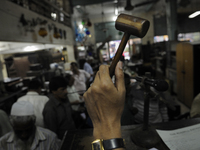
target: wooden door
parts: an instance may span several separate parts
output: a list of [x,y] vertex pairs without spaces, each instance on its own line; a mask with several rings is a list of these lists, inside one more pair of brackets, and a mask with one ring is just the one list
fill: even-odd
[[194,86],[194,81],[193,74],[194,70],[193,66],[193,47],[191,44],[187,43],[178,43],[176,49],[176,57],[177,75],[177,94],[178,100],[180,100],[184,104],[189,107],[191,107],[191,104],[193,100]]
[[184,71],[183,73],[184,69],[184,65],[183,62],[184,58],[183,51],[184,53],[183,48],[183,43],[178,43],[176,49],[176,61],[177,77],[177,94],[178,100],[184,103],[184,91],[183,93],[184,89],[184,75],[183,77]]
[[193,61],[194,63],[193,56],[193,45],[192,45],[188,43],[183,43],[183,47],[184,53],[183,51],[184,58],[183,62],[184,64],[184,69],[185,73],[183,74],[184,82],[184,99],[185,105],[187,105],[188,107],[192,107],[191,106],[193,99],[194,95],[193,97],[194,89],[194,79],[193,75],[194,71],[194,66]]

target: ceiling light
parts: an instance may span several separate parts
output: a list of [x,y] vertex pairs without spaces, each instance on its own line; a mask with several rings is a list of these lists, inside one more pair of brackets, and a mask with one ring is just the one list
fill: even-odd
[[78,5],[77,4],[76,8],[80,8],[82,6]]
[[189,14],[189,18],[193,18],[199,15],[200,15],[200,11],[197,11],[195,12],[190,15]]
[[113,21],[116,21],[117,17],[118,16],[114,16],[113,19]]
[[118,8],[116,6],[115,11],[115,15],[118,15]]
[[57,17],[56,13],[51,13],[51,17],[55,20],[56,20],[56,15]]
[[22,50],[25,51],[33,51],[37,49],[37,47],[35,46],[27,46]]
[[81,24],[80,23],[79,27],[82,31],[83,28],[83,25]]

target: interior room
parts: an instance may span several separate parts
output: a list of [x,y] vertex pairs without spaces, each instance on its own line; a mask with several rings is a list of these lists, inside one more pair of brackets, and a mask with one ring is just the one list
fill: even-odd
[[[92,85],[101,65],[109,65],[111,78],[115,86],[115,77],[110,70],[119,61],[123,62],[122,70],[123,68],[126,92],[123,112],[121,117],[122,135],[126,142],[126,148],[135,150],[152,149],[175,149],[188,150],[187,147],[172,147],[173,144],[163,138],[160,131],[170,130],[170,134],[174,130],[182,128],[183,133],[189,126],[200,124],[200,106],[199,102],[200,84],[199,58],[200,54],[200,0],[81,0],[0,0],[0,109],[9,117],[11,113],[13,105],[21,97],[27,94],[30,90],[29,83],[34,79],[41,81],[41,95],[49,97],[49,94],[53,93],[50,84],[52,78],[58,76],[64,77],[69,85],[71,76],[75,77],[74,88],[76,81],[75,70],[72,65],[75,61],[79,70],[84,70],[85,62],[92,68],[92,73],[87,72],[91,78],[85,82],[86,89],[71,91],[71,93],[78,93],[82,102],[80,104],[82,110],[75,122],[76,126],[76,130],[68,130],[62,138],[62,143],[60,150],[64,149],[75,150],[85,150],[91,148],[92,136],[94,126],[83,97],[84,94]],[[74,111],[79,105],[70,102],[71,108]],[[159,133],[159,138],[149,142],[150,135],[157,137]],[[0,122],[0,139],[3,135],[3,127]],[[200,145],[196,143],[194,150],[200,150]],[[156,116],[150,116],[157,109]],[[167,117],[162,116],[162,113],[166,113]],[[139,126],[143,126],[143,128],[135,129]],[[193,127],[187,130],[193,131]],[[142,140],[138,141],[139,135]],[[161,114],[159,120],[157,115]],[[1,138],[0,140],[0,150],[1,148]]]

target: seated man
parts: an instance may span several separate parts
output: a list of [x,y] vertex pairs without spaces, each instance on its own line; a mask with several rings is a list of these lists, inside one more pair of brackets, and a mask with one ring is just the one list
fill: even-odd
[[69,83],[68,82],[67,91],[68,92],[67,97],[68,97],[70,104],[71,102],[72,108],[74,111],[84,111],[85,109],[84,107],[80,107],[82,106],[80,105],[84,103],[83,97],[78,94],[73,84],[74,84],[74,77],[70,74],[66,74],[66,76],[65,76]]
[[35,126],[35,122],[36,118],[34,114],[34,109],[31,103],[30,102],[20,101],[22,102],[18,102],[14,103],[11,109],[11,113],[10,120],[14,131],[12,131],[3,136],[0,140],[0,149],[3,150],[39,150],[43,149],[48,150],[59,150],[59,149],[61,142],[53,132],[43,128]]
[[30,81],[28,86],[28,90],[27,94],[17,99],[19,100],[16,101],[27,101],[31,103],[34,107],[34,113],[36,117],[36,125],[42,127],[44,127],[43,115],[42,114],[43,110],[45,105],[49,99],[47,96],[43,95],[38,95],[41,93],[41,89],[42,85],[40,81],[36,79],[34,79]]
[[[165,104],[161,101],[156,98],[151,96],[149,102],[149,123],[156,123],[163,122],[167,122],[169,118],[168,117],[168,113],[167,109],[166,104]],[[144,99],[145,97],[144,92],[145,92],[143,88],[142,88],[138,82],[136,82],[132,87],[130,92],[129,95],[131,96],[133,107],[137,108],[138,109],[138,113],[134,116],[135,123],[143,123],[144,107]],[[153,90],[156,94],[156,92],[152,87],[151,90]]]
[[74,82],[74,79],[72,75],[70,74],[66,74],[65,78],[66,78],[68,82],[67,91],[67,96],[71,105],[73,111],[72,113],[73,119],[75,123],[77,128],[78,128],[84,124],[86,117],[85,110],[86,112],[84,105],[84,101],[83,96],[80,96],[76,91],[75,87],[73,86]]
[[64,77],[60,76],[55,76],[50,80],[49,87],[50,92],[49,96],[49,100],[46,104],[43,111],[43,115],[44,119],[45,127],[52,131],[56,133],[59,139],[62,139],[66,131],[69,130],[76,129],[75,124],[72,118],[72,111],[71,106],[67,97],[67,82]]
[[121,121],[121,125],[130,125],[134,124],[134,118],[135,114],[139,113],[138,112],[138,109],[132,106],[132,101],[131,97],[129,93],[131,89],[131,87],[130,76],[126,73],[124,73],[124,79],[126,91],[126,94],[124,106],[124,110],[122,114]]
[[85,86],[89,84],[90,74],[84,70],[78,68],[78,64],[74,62],[73,62],[69,65],[71,65],[71,69],[73,76],[75,80],[74,82],[74,86],[77,92],[81,95],[83,95],[87,89],[87,86]]
[[92,83],[94,74],[93,69],[90,64],[91,64],[91,63],[93,59],[93,57],[88,57],[87,59],[83,58],[85,59],[80,59],[79,61],[80,69],[82,69],[89,73],[90,75],[91,76],[89,81],[89,85],[86,86],[88,86]]

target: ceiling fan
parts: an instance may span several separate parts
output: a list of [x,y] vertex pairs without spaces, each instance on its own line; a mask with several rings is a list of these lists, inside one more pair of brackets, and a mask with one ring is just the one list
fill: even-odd
[[126,0],[126,3],[125,10],[129,11],[134,9],[136,7],[144,6],[145,5],[153,3],[160,1],[158,0],[151,0],[143,2],[133,5],[131,4],[131,0]]

